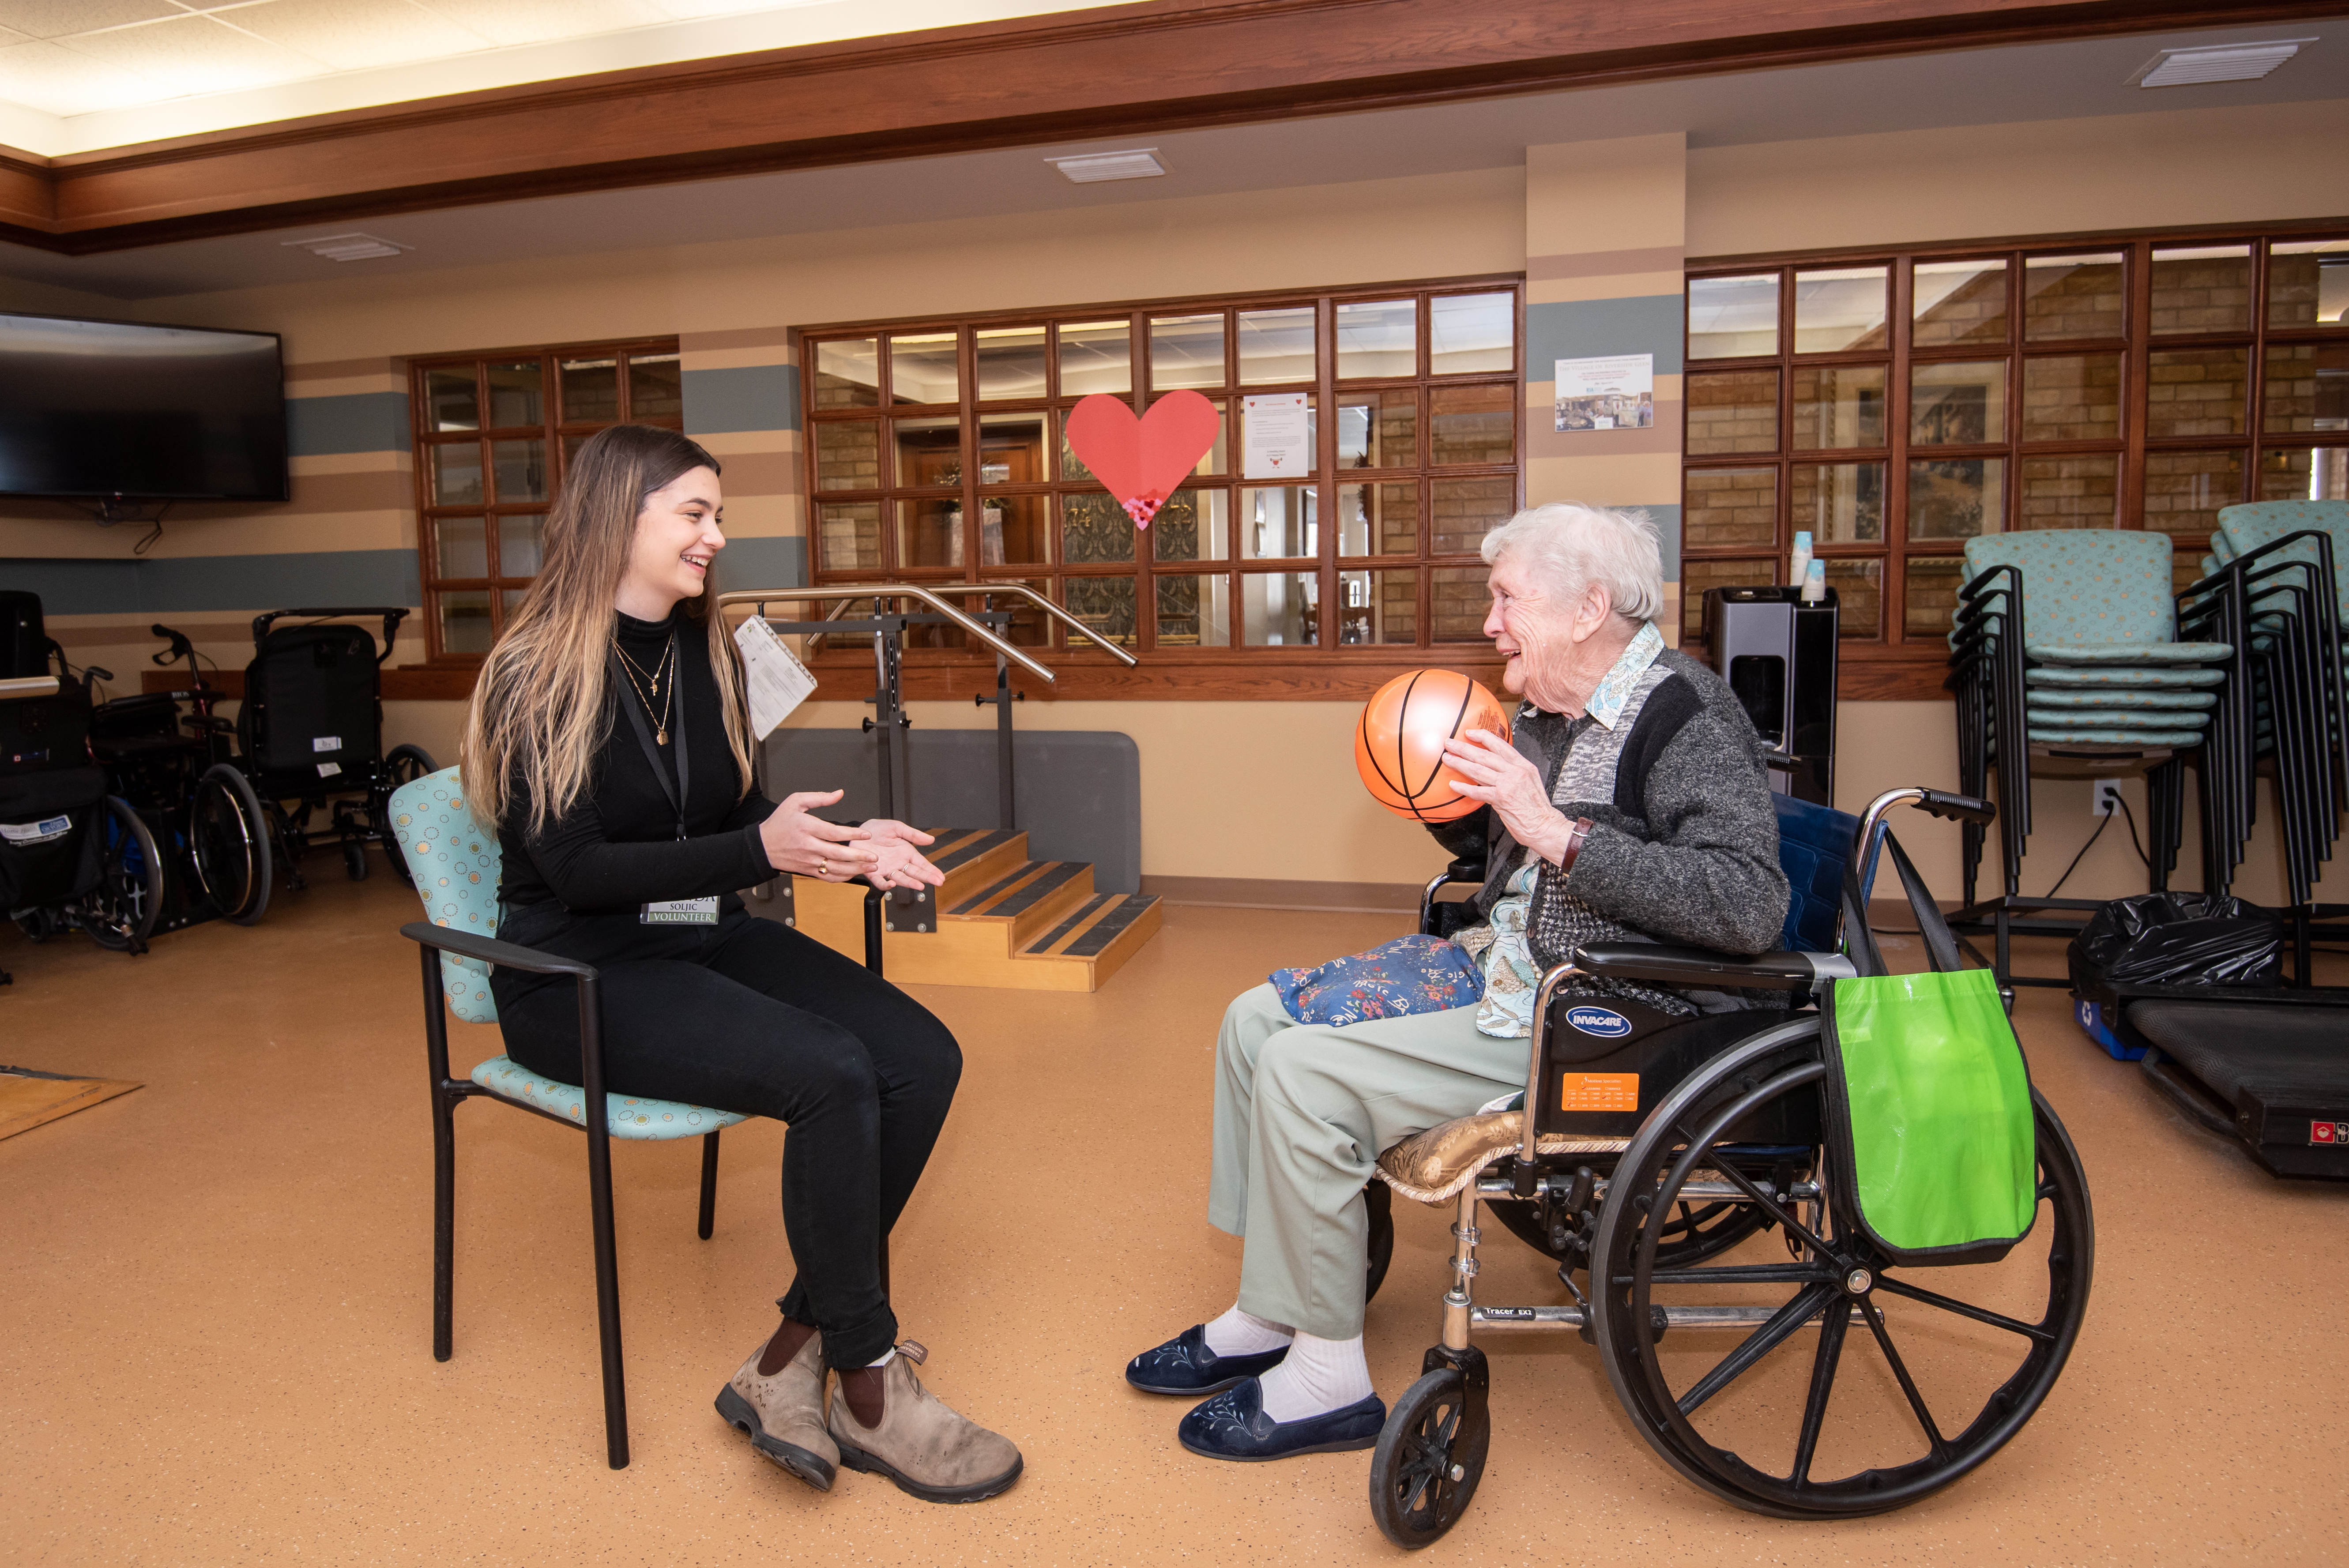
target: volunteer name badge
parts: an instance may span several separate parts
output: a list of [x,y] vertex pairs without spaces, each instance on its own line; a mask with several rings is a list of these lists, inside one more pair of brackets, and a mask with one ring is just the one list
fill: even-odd
[[718,921],[718,898],[714,895],[702,898],[649,903],[643,905],[640,913],[640,924],[715,924]]
[[764,740],[815,688],[816,681],[761,616],[753,615],[742,623],[734,635],[744,660],[751,725],[756,739]]

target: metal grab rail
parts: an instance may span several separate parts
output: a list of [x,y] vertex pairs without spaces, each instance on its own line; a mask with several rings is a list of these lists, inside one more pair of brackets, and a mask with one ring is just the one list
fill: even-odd
[[942,591],[951,593],[1015,593],[1036,604],[1070,629],[1079,633],[1131,668],[1139,663],[1134,655],[1103,637],[1058,604],[1026,583],[988,580],[969,586],[942,585]]
[[[1049,684],[1057,680],[1054,673],[948,603],[926,587],[903,583],[835,585],[770,590],[750,590],[723,593],[716,600],[719,610],[734,604],[761,604],[773,601],[792,601],[913,598],[923,602],[968,634]],[[950,592],[963,585],[945,585]]]

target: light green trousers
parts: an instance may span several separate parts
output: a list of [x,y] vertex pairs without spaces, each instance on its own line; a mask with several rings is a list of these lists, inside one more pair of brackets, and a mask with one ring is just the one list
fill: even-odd
[[1299,1025],[1288,1016],[1268,983],[1237,996],[1226,1010],[1218,1042],[1209,1219],[1216,1227],[1246,1239],[1237,1303],[1245,1311],[1323,1338],[1345,1340],[1362,1334],[1368,1227],[1363,1192],[1380,1152],[1415,1132],[1472,1112],[1524,1084],[1531,1041],[1492,1037],[1475,1030],[1475,1006],[1341,1026]]

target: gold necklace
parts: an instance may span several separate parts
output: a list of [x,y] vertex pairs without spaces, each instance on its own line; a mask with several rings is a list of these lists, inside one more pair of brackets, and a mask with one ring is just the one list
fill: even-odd
[[664,697],[661,686],[662,674],[669,669],[675,652],[675,642],[671,641],[657,669],[648,677],[654,696],[662,698],[661,710],[656,714],[652,698],[647,697],[639,678],[644,673],[615,638],[613,647],[619,653],[632,686],[648,717],[653,719],[657,727],[656,745],[666,746],[668,742],[667,726],[668,714],[674,700],[674,679]]

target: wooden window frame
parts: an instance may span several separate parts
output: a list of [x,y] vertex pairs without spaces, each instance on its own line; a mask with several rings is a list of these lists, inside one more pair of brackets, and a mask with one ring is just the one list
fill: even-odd
[[[633,422],[681,430],[682,407],[675,413],[634,414],[627,361],[637,358],[678,358],[678,340],[673,336],[628,338],[420,356],[409,361],[414,480],[419,521],[418,545],[428,665],[468,670],[481,664],[482,651],[450,651],[446,646],[440,596],[445,593],[487,593],[492,645],[503,631],[505,594],[524,590],[533,578],[500,572],[500,518],[548,514],[564,479],[571,443],[615,423]],[[471,367],[481,418],[489,418],[488,366],[533,358],[540,362],[542,418],[538,424],[445,430],[435,429],[427,385],[431,373]],[[617,391],[614,418],[565,421],[562,417],[559,360],[603,356],[615,359]],[[492,447],[495,441],[533,438],[543,440],[547,472],[543,498],[507,501],[499,498]],[[483,519],[486,578],[449,578],[438,573],[437,530],[441,520]],[[474,441],[481,466],[483,500],[441,504],[435,499],[432,449]]]
[[[1793,469],[1804,463],[1880,461],[1886,464],[1881,540],[1857,543],[1814,542],[1815,552],[1826,561],[1882,562],[1878,635],[1845,637],[1841,651],[1845,700],[1941,698],[1947,649],[1941,629],[1907,628],[1908,566],[1912,560],[1949,558],[1962,548],[1963,539],[1911,540],[1908,529],[1911,368],[1927,363],[2001,360],[2006,365],[2005,439],[2001,443],[1927,449],[1935,457],[2003,459],[2002,516],[2008,529],[2022,525],[2023,464],[2032,458],[2109,453],[2118,456],[2116,527],[2144,528],[2148,458],[2169,452],[2231,451],[2241,456],[2238,501],[2261,499],[2262,459],[2271,451],[2349,448],[2349,431],[2269,432],[2266,408],[2268,349],[2272,346],[2349,342],[2349,325],[2271,325],[2269,294],[2271,250],[2279,243],[2349,238],[2349,218],[2319,221],[1992,238],[1935,244],[1697,258],[1687,264],[1689,281],[1775,272],[1779,279],[1778,352],[1766,356],[1685,359],[1688,409],[1695,407],[1693,377],[1709,372],[1775,368],[1779,380],[1777,446],[1771,453],[1692,454],[1683,449],[1683,521],[1692,523],[1686,477],[1710,469],[1775,468],[1777,480],[1774,543],[1683,547],[1682,582],[1692,563],[1753,564],[1756,582],[1783,580],[1793,534]],[[2122,253],[2125,320],[2120,336],[2092,339],[2033,339],[2025,335],[2022,294],[2024,262],[2033,255]],[[2120,433],[2107,439],[2026,440],[2021,419],[2027,360],[2076,354],[2118,354],[2121,361]],[[2240,330],[2152,334],[2153,259],[2155,252],[2236,244],[2251,249],[2249,322]],[[2248,355],[2239,434],[2154,436],[2148,433],[2152,355],[2177,350],[2238,348]],[[2003,343],[1913,346],[1912,271],[1917,263],[2002,259],[2007,268],[2007,335]],[[1888,341],[1881,349],[1797,354],[1793,335],[1796,272],[1870,265],[1888,269]],[[1887,367],[1884,444],[1873,449],[1794,450],[1794,376],[1801,367],[1880,364]],[[2208,550],[2208,534],[2170,534],[2181,565]]]
[[[988,578],[1026,580],[1064,604],[1070,581],[1102,577],[1133,583],[1134,670],[1122,670],[1101,651],[1053,626],[1044,656],[1064,674],[1053,695],[1202,699],[1236,696],[1345,697],[1366,695],[1397,672],[1433,664],[1498,668],[1486,641],[1432,642],[1431,592],[1441,569],[1485,569],[1475,550],[1435,552],[1432,524],[1436,482],[1506,479],[1509,497],[1495,523],[1523,505],[1526,451],[1524,275],[1503,273],[1296,290],[1084,304],[1040,309],[825,324],[798,332],[805,398],[803,457],[811,566],[815,582],[974,583]],[[1237,536],[1240,493],[1268,482],[1243,479],[1238,398],[1261,393],[1308,392],[1316,399],[1316,555],[1291,559],[1241,558],[1233,536],[1220,560],[1156,560],[1154,533],[1140,530],[1133,561],[1098,564],[1061,560],[1064,498],[1102,494],[1091,474],[1061,469],[1064,417],[1082,397],[1061,388],[1057,326],[1126,318],[1132,384],[1123,398],[1139,416],[1160,393],[1149,385],[1150,318],[1209,314],[1224,315],[1224,382],[1195,389],[1225,407],[1225,472],[1187,480],[1183,490],[1224,491],[1226,528]],[[1157,584],[1162,579],[1220,575],[1226,579],[1230,636],[1242,635],[1242,579],[1260,573],[1313,574],[1319,609],[1313,645],[1205,646],[1160,643]],[[1431,301],[1444,295],[1508,294],[1512,299],[1513,363],[1505,370],[1435,374],[1430,362]],[[1516,438],[1507,463],[1434,464],[1430,397],[1439,389],[1505,387]],[[1338,379],[1334,325],[1339,305],[1416,299],[1414,374]],[[1413,463],[1340,470],[1336,408],[1345,397],[1404,389],[1416,396]],[[1340,556],[1336,496],[1341,485],[1414,481],[1419,512],[1411,555]],[[1315,372],[1309,380],[1242,383],[1237,335],[1242,312],[1304,306],[1315,311]],[[1341,573],[1406,572],[1416,573],[1413,644],[1340,644]],[[1047,327],[1045,396],[979,401],[977,382],[977,333],[1011,327]],[[889,337],[950,332],[957,335],[958,402],[899,406],[890,401]],[[892,418],[950,418],[961,422],[960,486],[951,490],[899,484]],[[905,568],[897,563],[895,507],[906,500],[953,496],[962,511],[963,566]],[[982,418],[1041,414],[1048,477],[1029,484],[983,484],[978,456]],[[1047,562],[991,565],[979,559],[986,499],[1043,496]],[[905,671],[909,696],[956,696],[993,688],[993,661],[956,647],[909,650]],[[823,408],[816,377],[821,344],[874,339],[877,406]],[[883,484],[874,489],[821,489],[824,425],[872,422]],[[881,565],[839,565],[824,558],[824,509],[832,504],[879,507]],[[843,696],[870,677],[870,655],[844,647],[815,656],[817,673]]]

